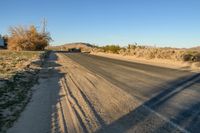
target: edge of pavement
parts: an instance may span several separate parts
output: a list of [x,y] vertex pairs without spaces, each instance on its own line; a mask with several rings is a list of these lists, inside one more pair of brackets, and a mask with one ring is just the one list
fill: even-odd
[[125,61],[127,61],[136,63],[145,64],[149,65],[162,67],[176,69],[181,70],[185,70],[198,73],[200,72],[200,62],[190,63],[191,62],[186,62],[176,61],[164,59],[148,59],[150,60],[143,58],[137,58],[133,56],[127,56],[129,55],[124,56],[124,55],[108,53],[98,52],[91,52],[90,54],[92,55],[104,57],[114,59]]

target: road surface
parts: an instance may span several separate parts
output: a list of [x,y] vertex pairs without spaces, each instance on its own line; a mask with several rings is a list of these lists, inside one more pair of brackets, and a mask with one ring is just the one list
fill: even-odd
[[[135,97],[142,102],[144,106],[149,108],[160,116],[169,121],[176,126],[186,132],[200,132],[200,74],[186,71],[179,70],[160,67],[130,62],[113,59],[97,56],[86,54],[66,54],[66,56],[88,69],[96,74],[101,76],[113,84],[117,86],[130,94]],[[123,117],[131,117],[134,112],[132,112]],[[119,121],[124,119],[122,117]]]

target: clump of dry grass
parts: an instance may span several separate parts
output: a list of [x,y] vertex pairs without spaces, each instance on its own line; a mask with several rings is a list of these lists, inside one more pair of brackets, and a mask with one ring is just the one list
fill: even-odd
[[49,45],[49,41],[51,40],[50,34],[46,32],[41,32],[41,33],[37,31],[36,27],[32,25],[33,26],[29,26],[28,28],[20,26],[12,27],[10,29],[10,35],[8,39],[8,49],[11,50],[21,51],[22,50],[44,50],[45,47]]

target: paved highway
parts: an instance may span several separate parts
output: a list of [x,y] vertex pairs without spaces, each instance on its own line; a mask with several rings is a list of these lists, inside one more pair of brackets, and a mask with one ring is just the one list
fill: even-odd
[[[200,74],[187,71],[173,69],[160,67],[137,63],[113,59],[97,56],[87,54],[75,53],[69,53],[65,55],[67,56],[84,67],[107,80],[130,94],[138,99],[142,102],[144,106],[150,109],[161,117],[162,117],[176,126],[184,132],[194,132],[198,133],[200,130]],[[133,112],[124,117],[131,117]],[[146,113],[146,118],[151,113]],[[162,129],[158,129],[156,132],[162,131]],[[122,119],[117,121],[122,121],[123,117]]]

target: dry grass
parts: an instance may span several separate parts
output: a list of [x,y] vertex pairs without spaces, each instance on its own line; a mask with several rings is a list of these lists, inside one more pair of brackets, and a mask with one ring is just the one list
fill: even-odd
[[19,52],[13,51],[1,50],[0,53],[0,78],[3,78],[8,77],[15,74],[15,73],[20,71],[25,68],[28,64],[34,60],[38,59],[41,55],[44,52],[33,52],[27,51]]
[[13,123],[18,117],[20,113],[28,102],[31,96],[31,90],[30,88],[36,83],[38,78],[37,73],[39,72],[39,68],[41,65],[41,60],[44,56],[44,52],[30,52],[24,51],[18,52],[2,50],[3,51],[0,51],[0,100],[0,132],[5,132],[5,130],[13,124]]

